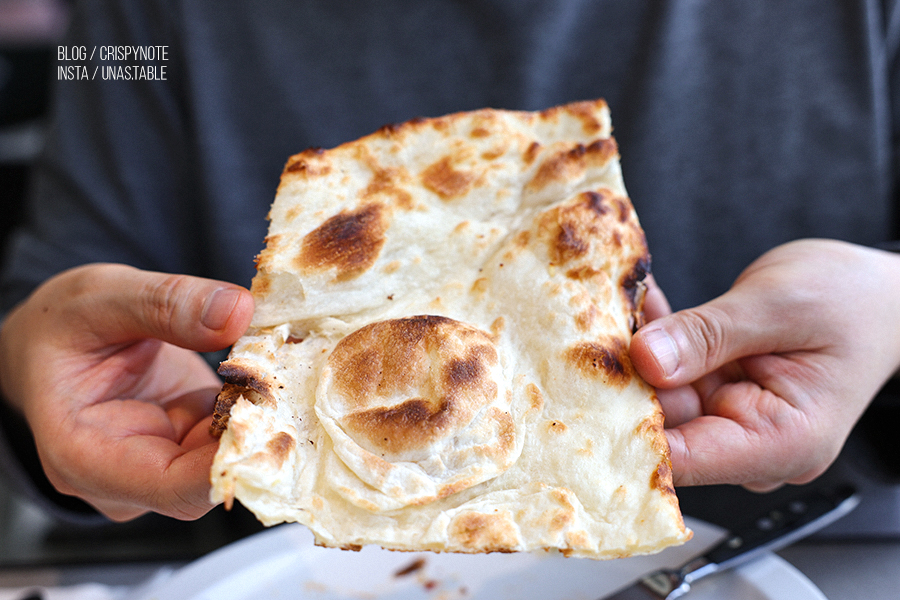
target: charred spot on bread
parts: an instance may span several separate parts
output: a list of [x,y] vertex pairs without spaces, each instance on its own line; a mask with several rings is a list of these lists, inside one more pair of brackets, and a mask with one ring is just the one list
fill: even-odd
[[295,445],[295,439],[290,434],[283,432],[278,432],[267,442],[266,447],[273,460],[281,465],[289,456]]
[[610,137],[597,140],[587,145],[579,144],[558,151],[545,158],[538,168],[532,180],[527,184],[527,188],[534,191],[542,189],[555,182],[570,180],[580,177],[588,166],[605,165],[617,156],[618,148],[614,139]]
[[254,388],[230,383],[224,383],[222,389],[216,397],[213,414],[213,420],[209,429],[211,435],[218,438],[227,427],[232,408],[239,398],[242,397],[255,404],[259,404],[268,400],[271,402],[270,396],[262,394]]
[[631,378],[631,368],[625,343],[616,338],[614,338],[603,344],[591,341],[577,343],[568,349],[566,353],[566,359],[577,369],[589,377],[604,378],[611,386],[624,387]]
[[374,202],[374,198],[381,196],[393,201],[394,205],[405,210],[411,210],[414,204],[411,194],[404,187],[410,178],[404,169],[398,167],[390,168],[382,167],[376,164],[370,159],[370,168],[373,172],[372,177],[367,186],[360,192],[360,197],[368,202]]
[[551,107],[544,110],[539,113],[541,119],[546,120],[552,120],[560,118],[560,113],[564,112],[580,120],[583,133],[593,137],[598,136],[604,130],[604,124],[602,120],[598,119],[598,108],[605,109],[606,105],[604,101],[600,100],[601,104],[598,106],[598,101],[585,100],[564,105]]
[[223,388],[216,397],[213,414],[213,419],[210,425],[209,430],[210,434],[218,439],[227,427],[231,409],[237,400],[241,395],[241,391],[246,388],[225,383]]
[[463,323],[440,316],[423,315],[372,323],[344,338],[330,355],[327,367],[331,374],[332,401],[339,405],[347,431],[365,446],[392,454],[407,452],[425,447],[471,421],[479,410],[496,400],[499,391],[492,372],[498,361],[497,351],[489,334]]
[[231,410],[238,398],[242,397],[255,404],[274,403],[274,397],[269,383],[261,377],[256,370],[243,364],[239,361],[226,361],[221,363],[217,371],[224,381],[223,387],[217,396],[214,408],[213,419],[209,431],[215,437],[219,437],[227,427]]
[[[551,261],[556,265],[566,265],[588,256],[595,247],[603,247],[608,236],[612,245],[613,232],[605,223],[607,214],[611,212],[610,207],[617,197],[608,190],[590,190],[582,193],[571,201],[556,207],[544,213],[539,224],[539,231],[546,241]],[[569,270],[570,277],[579,278],[590,273],[589,269],[596,269],[596,265],[580,264]]]
[[670,461],[668,459],[659,461],[658,468],[652,472],[650,485],[652,489],[656,489],[671,497],[676,498],[676,492],[673,485],[673,475]]
[[473,511],[467,511],[456,516],[451,522],[449,529],[450,535],[463,547],[470,551],[487,553],[494,552],[511,552],[520,543],[513,521],[507,513],[484,513]]
[[464,195],[469,189],[476,179],[476,174],[454,168],[452,157],[446,156],[425,169],[422,174],[422,182],[424,186],[445,200],[449,200]]
[[377,258],[385,242],[385,233],[387,225],[387,218],[385,206],[372,202],[352,211],[342,211],[328,219],[322,224],[304,237],[297,263],[302,270],[318,271],[335,269],[337,281],[344,281],[355,278],[370,268]]
[[391,453],[401,452],[419,444],[419,435],[409,435],[414,432],[426,437],[438,437],[452,418],[453,406],[448,402],[443,402],[437,405],[419,398],[414,398],[392,407],[380,407],[356,412],[348,416],[346,422],[350,430],[367,438],[380,448]]
[[223,378],[225,382],[233,387],[244,388],[254,391],[258,394],[272,400],[271,387],[267,381],[259,374],[257,370],[242,364],[238,361],[229,360],[220,364],[217,373]]
[[643,304],[646,288],[645,278],[650,274],[651,266],[651,258],[649,253],[645,252],[636,259],[630,270],[626,271],[621,280],[620,286],[630,312],[630,327],[633,333],[644,325]]

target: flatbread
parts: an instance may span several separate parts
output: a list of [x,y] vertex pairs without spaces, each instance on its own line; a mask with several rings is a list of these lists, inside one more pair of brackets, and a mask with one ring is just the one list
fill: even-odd
[[624,187],[606,103],[598,99],[532,113],[487,109],[404,123],[329,150],[311,149],[288,159],[269,217],[270,227],[251,289],[257,304],[251,327],[218,370],[226,381],[217,406],[216,427],[223,431],[212,471],[214,502],[239,500],[266,525],[295,520],[310,527],[319,545],[351,549],[374,543],[388,549],[476,553],[550,550],[590,558],[612,558],[654,552],[689,539],[673,487],[662,413],[653,389],[637,376],[627,354],[632,332],[639,326],[649,257],[645,238]]

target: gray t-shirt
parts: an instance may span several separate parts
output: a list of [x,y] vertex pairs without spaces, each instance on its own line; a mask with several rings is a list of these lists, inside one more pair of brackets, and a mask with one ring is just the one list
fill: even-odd
[[[269,0],[257,3],[228,0],[89,0],[79,4],[67,46],[84,46],[95,58],[77,63],[96,73],[94,80],[56,82],[53,127],[37,172],[28,224],[16,234],[0,280],[0,309],[7,310],[43,280],[68,267],[91,261],[118,261],[153,270],[203,275],[248,285],[266,230],[265,217],[287,156],[312,146],[330,147],[368,133],[385,124],[487,106],[514,109],[538,109],[575,100],[604,97],[610,104],[627,187],[647,233],[655,275],[677,310],[722,294],[742,269],[765,250],[792,239],[816,235],[872,245],[893,237],[900,111],[896,55],[900,41],[900,18],[894,2],[663,0],[392,0]],[[145,63],[165,70],[166,80],[103,80],[104,67],[140,64],[133,61],[100,60],[103,47],[120,46],[166,46],[166,57]]]
[[[120,261],[155,270],[200,274],[248,284],[266,227],[265,216],[287,156],[311,146],[330,147],[368,133],[387,123],[481,107],[537,109],[578,99],[605,97],[610,104],[627,186],[648,235],[655,275],[677,309],[692,305],[724,292],[743,267],[768,248],[797,237],[820,236],[872,244],[891,238],[897,154],[895,144],[898,106],[896,56],[900,25],[892,2],[841,2],[760,0],[756,2],[613,0],[535,2],[519,0],[275,1],[257,3],[216,0],[121,2],[83,1],[67,44],[96,48],[115,45],[167,46],[167,59],[147,63],[166,67],[166,81],[102,81],[61,81],[56,84],[55,126],[38,174],[31,225],[17,236],[0,285],[4,310],[55,271],[91,260]],[[138,63],[99,60],[99,49],[89,67]]]

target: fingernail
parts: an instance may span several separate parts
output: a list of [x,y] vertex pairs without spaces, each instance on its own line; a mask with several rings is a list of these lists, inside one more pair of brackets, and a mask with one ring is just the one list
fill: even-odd
[[671,336],[666,333],[664,329],[651,329],[643,332],[644,338],[649,349],[667,378],[671,377],[677,369],[679,364],[679,355],[677,346]]
[[200,319],[202,324],[209,329],[218,331],[225,328],[242,292],[232,288],[220,288],[208,297],[205,303]]

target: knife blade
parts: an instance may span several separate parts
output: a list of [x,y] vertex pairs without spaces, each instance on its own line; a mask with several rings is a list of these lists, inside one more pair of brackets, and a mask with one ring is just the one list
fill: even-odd
[[834,522],[854,509],[859,503],[858,493],[849,485],[827,490],[815,490],[792,499],[773,508],[769,508],[751,520],[749,526],[730,532],[720,544],[676,569],[662,569],[646,575],[629,587],[599,600],[674,600],[688,593],[692,584],[702,578],[746,563],[766,553],[778,550],[804,538]]

